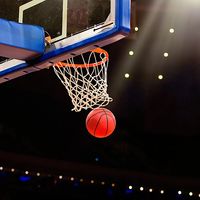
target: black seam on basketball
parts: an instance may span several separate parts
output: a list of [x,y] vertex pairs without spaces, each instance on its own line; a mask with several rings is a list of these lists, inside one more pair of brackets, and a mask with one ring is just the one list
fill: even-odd
[[91,116],[90,115],[90,119],[89,117],[86,122],[86,125],[87,127],[88,123],[92,117],[102,112],[102,110],[96,113]]
[[112,119],[114,126],[115,128],[116,126],[116,121],[115,117],[112,113],[108,112],[107,115],[108,116]]
[[101,119],[104,114],[102,114],[99,118],[99,119],[96,125],[94,132],[94,136],[97,134],[95,133],[97,129],[99,123]]
[[112,118],[114,117],[111,113],[107,113],[108,116]]
[[111,119],[112,117],[113,122],[115,125],[116,127],[116,121],[114,115],[110,113],[107,113],[107,114]]
[[104,109],[104,112],[106,116],[107,125],[106,126],[106,135],[104,136],[107,136],[108,128],[108,116],[106,115],[108,115],[106,111]]

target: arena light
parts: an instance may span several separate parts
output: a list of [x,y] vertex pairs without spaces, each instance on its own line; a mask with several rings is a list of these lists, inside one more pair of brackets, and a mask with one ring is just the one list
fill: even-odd
[[143,191],[144,189],[144,187],[140,187],[140,191]]
[[38,171],[36,175],[39,176],[40,176],[40,173]]
[[170,28],[169,31],[170,33],[174,33],[175,32],[174,28]]
[[128,188],[131,190],[133,189],[132,184],[131,186],[130,184]]
[[128,73],[127,74],[126,72],[125,77],[127,80],[130,76],[130,74]]
[[16,170],[13,168],[12,167],[11,172],[14,172]]
[[178,194],[181,195],[183,193],[180,191],[178,191]]
[[164,190],[161,190],[160,193],[163,194],[164,194]]
[[133,56],[134,55],[134,51],[130,50],[129,53],[130,56]]
[[193,196],[193,192],[189,192],[189,196]]
[[165,55],[163,56],[167,58],[169,55],[166,51],[163,55]]
[[163,78],[163,75],[159,75],[158,78],[160,80],[164,79]]

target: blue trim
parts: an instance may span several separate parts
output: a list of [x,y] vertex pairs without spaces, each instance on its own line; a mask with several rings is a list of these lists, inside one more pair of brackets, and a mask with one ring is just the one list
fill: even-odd
[[113,42],[112,38],[118,35],[123,35],[124,37],[128,35],[130,33],[130,29],[131,9],[131,0],[116,0],[116,19],[115,26],[111,30],[107,30],[91,38],[86,39],[80,42],[78,42],[72,45],[61,48],[51,52],[45,53],[38,59],[37,59],[30,63],[24,63],[13,67],[4,71],[0,72],[0,76],[10,73],[27,67],[30,66],[36,65],[44,61],[62,54],[67,54],[74,50],[79,48],[88,46],[93,45],[98,42],[99,43],[103,42],[102,43],[110,38],[111,43]]
[[27,63],[23,63],[18,65],[11,67],[13,68],[9,68],[3,71],[0,71],[0,76],[2,76],[6,74],[8,74],[12,72],[17,71],[21,69],[24,69],[29,66]]

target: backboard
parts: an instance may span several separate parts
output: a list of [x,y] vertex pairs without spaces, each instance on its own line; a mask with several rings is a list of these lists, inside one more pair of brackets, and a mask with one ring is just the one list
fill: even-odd
[[42,26],[52,39],[52,44],[46,47],[44,54],[39,58],[30,62],[13,59],[4,58],[0,57],[0,83],[7,81],[20,76],[52,66],[53,63],[58,62],[98,47],[101,47],[117,41],[127,36],[130,30],[130,15],[131,5],[130,7],[131,0],[31,0],[22,0],[18,1],[14,0],[0,0],[0,12],[0,18],[27,24],[38,25]]

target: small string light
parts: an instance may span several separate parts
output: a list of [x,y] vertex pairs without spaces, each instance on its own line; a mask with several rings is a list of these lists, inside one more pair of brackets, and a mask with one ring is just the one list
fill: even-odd
[[126,77],[128,79],[130,76],[130,74],[126,73],[125,75],[125,79]]
[[14,172],[16,170],[13,168],[12,167],[11,172]]
[[163,55],[165,55],[163,56],[167,58],[169,55],[166,51]]
[[129,55],[132,56],[134,55],[134,51],[130,50],[132,51],[129,51]]
[[133,187],[131,186],[133,185],[128,185],[130,186],[128,187],[131,191]]
[[170,33],[174,33],[176,31],[172,28],[170,28],[169,31]]
[[[20,170],[18,170],[14,168],[6,168],[4,169],[1,165],[0,168],[1,172],[3,170],[10,172],[10,173],[13,172],[17,173],[21,171]],[[30,172],[27,170],[26,171],[22,171],[21,170],[22,175],[24,172],[27,176]],[[177,191],[178,195],[180,195],[184,193],[184,191],[179,190]],[[194,196],[194,195],[195,194],[193,192],[189,192],[188,195],[190,196]],[[128,188],[130,190],[134,189],[133,188],[132,185],[129,185]],[[93,184],[97,181],[95,180],[91,180],[90,183]],[[145,188],[141,186],[139,189],[141,190],[139,191],[143,191],[144,189]],[[154,190],[151,188],[148,189],[149,192],[153,192]],[[116,184],[114,183],[111,184],[112,187],[116,187]],[[160,193],[163,194],[165,193],[164,190],[160,190]],[[73,181],[76,179],[73,177],[71,177],[70,180]],[[101,185],[105,185],[105,182],[103,181],[101,181]],[[59,179],[63,179],[63,176],[61,175],[60,174]],[[195,196],[198,196],[200,199],[200,193],[196,193],[198,194],[196,195]],[[40,176],[40,173],[38,172],[35,174],[38,176]],[[81,182],[83,182],[83,178],[82,178],[78,180]],[[54,175],[48,175],[50,174],[46,175],[46,176],[50,177],[48,176],[52,177]],[[57,183],[55,179],[55,184]]]
[[115,183],[111,183],[113,184],[110,186],[115,187]]
[[153,192],[153,189],[151,188],[150,187],[149,192]]
[[193,196],[193,193],[191,192],[189,192],[189,196]]
[[39,172],[35,175],[40,176],[40,173]]
[[163,78],[163,75],[159,75],[158,78],[160,80],[164,79]]
[[140,191],[143,191],[145,189],[142,187],[140,187]]
[[95,161],[98,162],[99,160],[98,156],[97,158],[96,156]]
[[135,31],[138,32],[139,28],[137,27],[135,27]]

